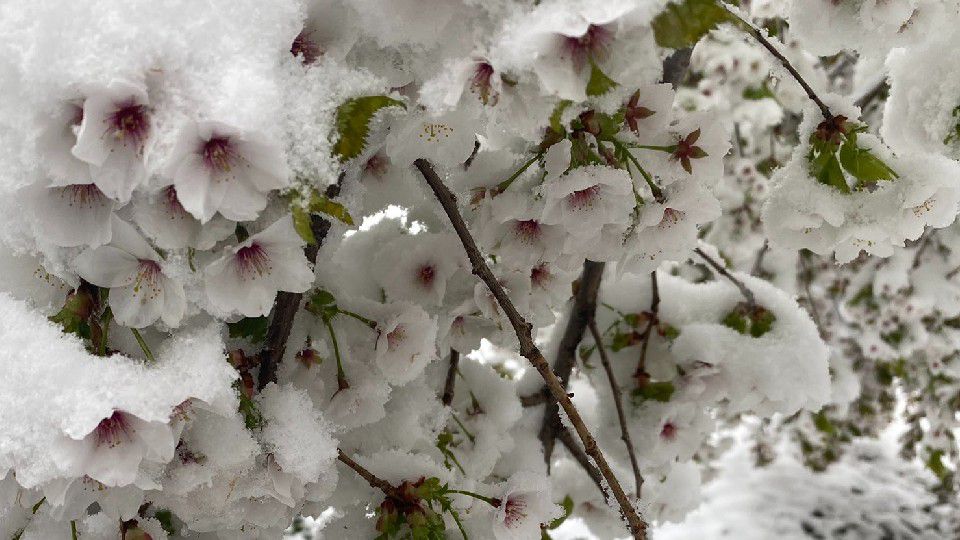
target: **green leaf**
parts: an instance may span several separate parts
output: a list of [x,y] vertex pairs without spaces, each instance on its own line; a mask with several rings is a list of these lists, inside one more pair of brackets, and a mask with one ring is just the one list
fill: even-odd
[[570,496],[566,495],[561,503],[564,511],[563,515],[551,521],[546,527],[551,530],[558,528],[572,513],[574,508],[574,502]]
[[313,213],[322,213],[330,216],[350,226],[355,225],[352,217],[343,205],[325,196],[315,192],[311,196],[309,203],[309,211]]
[[263,417],[256,403],[241,390],[238,389],[238,410],[243,417],[246,428],[250,430],[258,429],[262,427],[264,423]]
[[663,381],[661,382],[647,382],[644,386],[634,389],[632,393],[635,403],[647,400],[654,400],[660,402],[668,402],[675,390],[673,383],[669,381]]
[[768,98],[776,100],[776,96],[771,90],[765,81],[758,87],[749,87],[743,90],[742,97],[746,100],[751,100],[756,101]]
[[589,96],[600,96],[606,93],[618,85],[615,81],[606,75],[595,62],[591,60],[591,72],[589,80],[586,87],[586,94]]
[[836,147],[832,144],[818,141],[812,145],[811,152],[808,156],[809,166],[809,171],[813,177],[821,183],[835,188],[844,193],[850,193],[851,191],[843,174],[841,166],[836,154]]
[[260,343],[265,340],[269,324],[269,319],[264,316],[262,317],[247,317],[233,323],[228,323],[229,337],[234,338],[242,338],[246,339],[252,343]]
[[291,206],[291,210],[293,219],[294,227],[296,231],[305,242],[310,245],[316,245],[317,242],[312,230],[310,214],[301,206],[295,201]]
[[162,509],[156,511],[154,514],[154,518],[158,520],[162,528],[169,536],[173,536],[176,532],[172,522],[173,515],[170,510]]
[[565,129],[562,123],[562,116],[564,112],[573,102],[565,99],[557,103],[549,118],[549,125],[554,132],[561,134],[565,132]]
[[944,450],[932,450],[928,458],[925,463],[927,468],[941,480],[950,475],[950,471],[943,462]]
[[741,303],[733,310],[724,317],[721,323],[743,335],[749,335],[755,338],[759,338],[770,331],[776,319],[773,313],[761,306],[754,306],[752,307],[745,303]]
[[831,436],[836,434],[837,430],[835,426],[822,410],[812,416],[812,420],[817,430],[827,435]]
[[721,23],[734,20],[731,14],[714,0],[682,0],[670,4],[653,20],[652,24],[656,44],[662,47],[678,49],[692,46],[698,42],[702,37]]
[[364,149],[369,131],[369,124],[376,112],[383,108],[393,106],[406,107],[403,102],[383,95],[373,95],[349,99],[338,107],[336,115],[336,127],[338,139],[334,146],[333,153],[339,157],[341,161],[349,160],[359,155]]
[[841,146],[839,153],[839,161],[843,168],[857,179],[860,186],[883,180],[892,180],[898,177],[896,173],[868,150],[857,146],[855,137],[848,137]]

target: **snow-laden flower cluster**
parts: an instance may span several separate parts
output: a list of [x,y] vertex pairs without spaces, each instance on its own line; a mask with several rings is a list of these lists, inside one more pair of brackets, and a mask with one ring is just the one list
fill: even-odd
[[[955,1],[932,0],[751,2],[740,8],[708,0],[555,0],[525,4],[466,0],[285,0],[278,2],[107,2],[89,5],[40,2],[0,7],[0,388],[0,534],[18,538],[278,538],[298,516],[318,516],[337,538],[546,538],[572,515],[604,539],[625,534],[620,512],[654,523],[680,520],[697,505],[704,468],[721,449],[716,433],[747,418],[790,436],[813,467],[836,459],[849,433],[870,434],[893,417],[893,380],[910,396],[906,451],[946,480],[958,454],[953,410],[936,404],[957,401],[958,254],[960,91],[955,71],[924,60],[953,44],[945,29],[959,17]],[[562,382],[611,466],[599,472],[585,460],[569,419],[517,350],[530,356],[523,321]],[[452,201],[426,184],[434,172],[454,194]],[[623,488],[619,509],[607,496]]]

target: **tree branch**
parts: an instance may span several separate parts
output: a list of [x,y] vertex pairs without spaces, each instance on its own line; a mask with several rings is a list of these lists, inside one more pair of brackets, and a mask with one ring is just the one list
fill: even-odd
[[[273,317],[267,331],[265,348],[259,353],[260,368],[258,375],[258,390],[262,390],[268,383],[276,381],[278,366],[283,357],[295,317],[300,308],[304,293],[278,292],[272,309]],[[317,244],[305,246],[304,253],[311,264],[315,264],[319,249],[331,227],[330,221],[315,214],[311,214],[311,229]],[[327,198],[332,198],[338,195],[344,175],[341,174],[336,184],[329,185],[326,191]]]
[[609,501],[609,494],[603,483],[603,478],[598,469],[590,462],[589,458],[570,432],[566,427],[562,427],[557,434],[557,438],[567,449],[575,460],[579,463],[586,473],[594,482],[603,497],[604,501]]
[[395,499],[402,500],[403,496],[399,489],[388,482],[378,477],[357,463],[344,453],[339,447],[337,459],[359,474],[372,487],[381,491],[387,496]]
[[646,370],[646,362],[649,345],[653,329],[659,322],[659,310],[660,300],[657,274],[657,270],[651,271],[651,283],[652,295],[649,316],[649,320],[642,336],[642,340],[641,351],[637,367],[634,374],[635,378],[639,379],[648,377]]
[[444,406],[450,406],[454,396],[456,377],[459,361],[459,352],[451,348],[450,353],[449,365],[445,381],[444,389],[441,400]]
[[[564,389],[568,386],[570,376],[575,365],[579,346],[588,325],[595,318],[598,292],[605,264],[591,261],[585,261],[567,323],[560,341],[554,369]],[[549,472],[550,461],[555,444],[556,435],[561,425],[559,415],[559,406],[555,400],[548,399],[539,435],[544,451],[544,456]],[[549,396],[549,390],[544,386],[544,393]]]
[[[622,392],[616,378],[599,330],[595,320],[591,320],[588,326],[595,343],[612,392],[621,430],[621,438],[625,445],[628,453],[635,480],[635,490],[636,498],[640,497],[643,481],[635,451],[628,429],[622,401]],[[648,328],[653,326],[652,320]]]
[[563,385],[533,341],[531,324],[523,318],[485,261],[458,209],[456,199],[436,173],[428,161],[421,158],[413,162],[430,186],[449,219],[467,254],[472,266],[472,273],[480,278],[487,286],[512,326],[519,341],[521,355],[528,359],[545,381],[553,396],[560,404],[583,443],[585,451],[593,460],[612,491],[635,539],[646,539],[646,525],[628,498],[590,431],[585,424],[579,412],[565,392]]
[[729,8],[725,3],[721,2],[728,12],[741,23],[742,28],[752,35],[759,43],[771,53],[800,85],[808,96],[819,108],[825,120],[831,120],[834,116],[830,109],[820,98],[812,88],[803,78],[790,62],[766,37],[764,33],[738,15],[738,14]]
[[702,258],[718,273],[724,277],[737,287],[746,300],[751,309],[755,308],[757,304],[753,292],[740,280],[731,274],[726,268],[704,252],[699,246],[693,251]]

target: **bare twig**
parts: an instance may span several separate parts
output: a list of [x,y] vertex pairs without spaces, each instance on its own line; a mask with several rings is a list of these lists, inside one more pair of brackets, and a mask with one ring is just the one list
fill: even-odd
[[444,406],[450,406],[453,400],[454,395],[457,371],[460,357],[459,352],[451,348],[449,359],[449,365],[445,381],[444,390],[442,396],[442,402]]
[[603,478],[598,469],[590,462],[589,458],[570,432],[566,427],[562,427],[557,434],[557,439],[565,446],[572,456],[581,466],[587,474],[593,481],[602,495],[605,501],[609,501],[609,494],[603,483]]
[[642,339],[641,351],[637,367],[634,374],[635,378],[639,379],[647,376],[646,367],[646,358],[653,329],[659,322],[659,309],[660,299],[657,274],[657,270],[651,271],[651,286],[652,292],[651,303],[648,322],[643,334]]
[[703,259],[718,273],[724,277],[737,287],[746,300],[752,311],[757,305],[753,292],[740,280],[731,274],[726,268],[704,252],[699,246],[693,251]]
[[340,461],[359,474],[372,487],[381,491],[387,496],[395,499],[402,500],[403,496],[400,490],[385,480],[378,477],[357,463],[338,448],[338,460]]
[[[625,445],[628,453],[635,480],[635,490],[636,498],[640,497],[643,481],[635,451],[629,432],[622,401],[622,392],[616,378],[599,330],[594,319],[589,324],[589,329],[593,338],[604,369],[606,373],[613,396],[621,431],[621,438]],[[648,327],[652,326],[652,322]]]
[[[567,387],[572,370],[575,365],[579,346],[588,325],[595,317],[598,292],[605,264],[585,260],[575,295],[569,318],[560,341],[554,369],[563,387]],[[544,450],[544,458],[549,469],[557,431],[561,425],[559,415],[559,406],[554,400],[548,400],[539,436]]]
[[583,443],[585,452],[591,457],[612,491],[628,524],[632,536],[636,539],[646,539],[646,525],[628,498],[592,434],[585,424],[578,410],[567,395],[563,385],[532,339],[532,326],[519,312],[503,287],[492,273],[459,211],[455,197],[448,189],[427,160],[420,158],[413,163],[430,186],[449,219],[467,254],[472,266],[472,272],[485,283],[513,328],[519,342],[520,354],[527,358],[543,378],[556,401],[560,404]]
[[727,7],[728,12],[740,22],[743,29],[749,33],[765,48],[771,53],[800,85],[808,96],[819,108],[825,120],[831,120],[834,116],[830,109],[821,99],[804,79],[790,62],[766,37],[763,32],[742,18],[734,11]]
[[762,270],[762,266],[763,260],[765,256],[769,250],[769,242],[765,239],[763,244],[761,248],[758,252],[755,260],[751,270],[751,276],[760,276]]

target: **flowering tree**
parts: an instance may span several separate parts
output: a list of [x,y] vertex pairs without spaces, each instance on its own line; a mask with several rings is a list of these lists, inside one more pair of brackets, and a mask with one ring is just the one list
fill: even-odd
[[331,538],[546,538],[570,516],[580,517],[596,536],[646,538],[649,524],[680,520],[698,504],[702,469],[724,448],[719,434],[735,426],[753,426],[758,467],[772,460],[776,441],[791,441],[802,461],[818,471],[841,459],[851,442],[903,420],[902,457],[926,464],[942,498],[956,489],[956,412],[960,406],[960,227],[960,71],[929,58],[953,50],[960,7],[958,0],[614,0],[610,1],[336,0],[16,2],[0,6],[0,217],[0,538],[278,538],[296,517],[325,515]]

